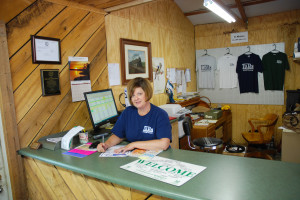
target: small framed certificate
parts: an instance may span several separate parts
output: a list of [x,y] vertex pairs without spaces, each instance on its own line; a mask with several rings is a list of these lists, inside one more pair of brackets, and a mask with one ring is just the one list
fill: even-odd
[[59,79],[59,70],[57,69],[41,69],[41,77],[42,91],[42,95],[44,96],[57,95],[61,94],[60,90]]
[[61,64],[61,57],[60,40],[55,38],[44,37],[40,36],[36,36],[32,35],[31,37],[32,51],[32,62],[36,64]]

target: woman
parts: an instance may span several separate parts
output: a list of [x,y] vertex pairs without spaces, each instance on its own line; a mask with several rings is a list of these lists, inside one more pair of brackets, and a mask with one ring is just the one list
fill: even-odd
[[143,78],[135,78],[129,82],[127,87],[128,91],[129,100],[132,106],[127,107],[122,113],[112,130],[113,134],[105,143],[100,143],[97,147],[98,152],[104,152],[111,147],[118,144],[126,138],[130,143],[124,147],[120,148],[115,151],[117,153],[123,153],[135,149],[135,148],[149,150],[165,150],[169,148],[172,135],[171,132],[171,125],[169,121],[168,115],[165,111],[149,102],[152,97],[153,90],[149,81]]

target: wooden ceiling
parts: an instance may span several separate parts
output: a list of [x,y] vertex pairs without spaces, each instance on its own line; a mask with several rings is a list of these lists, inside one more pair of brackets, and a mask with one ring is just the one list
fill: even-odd
[[76,7],[81,9],[93,11],[94,12],[106,14],[112,11],[113,11],[134,6],[145,3],[151,2],[153,0],[45,0],[47,1],[67,6]]

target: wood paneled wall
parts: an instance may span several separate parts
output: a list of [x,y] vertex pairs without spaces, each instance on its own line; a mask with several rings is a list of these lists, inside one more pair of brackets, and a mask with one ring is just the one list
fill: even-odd
[[[119,42],[120,37],[138,40],[148,41],[152,42],[152,57],[164,57],[166,67],[174,67],[183,69],[190,68],[192,72],[192,82],[188,84],[188,91],[195,91],[196,85],[194,68],[195,64],[194,31],[194,27],[184,16],[173,0],[161,0],[112,13],[105,17],[104,15],[77,8],[68,7],[42,0],[38,0],[29,5],[30,1],[22,3],[22,9],[16,10],[14,17],[6,20],[7,39],[13,98],[15,103],[16,127],[19,138],[20,148],[26,147],[43,136],[70,129],[77,124],[91,129],[91,124],[85,102],[72,102],[71,96],[69,75],[68,56],[75,56],[88,57],[90,62],[90,75],[92,83],[92,90],[109,88],[108,78],[107,61],[120,63]],[[42,64],[32,64],[30,35],[34,35],[57,38],[61,39],[61,50],[62,64],[58,65]],[[43,97],[41,88],[40,69],[59,69],[61,95]],[[168,100],[165,94],[154,95],[152,102],[157,105],[165,104]],[[27,162],[25,165],[28,188],[36,187],[31,183],[34,179]],[[116,101],[119,109],[123,109],[118,102],[118,95],[124,91],[124,86],[113,86]],[[10,7],[18,6],[20,1],[10,2]],[[29,190],[31,199],[35,194],[34,190]]]
[[24,164],[26,172],[26,177],[28,181],[28,186],[29,196],[31,200],[52,199],[63,200],[61,199],[72,200],[97,200],[101,199],[106,200],[138,200],[142,199],[157,200],[169,200],[169,198],[154,195],[150,196],[150,193],[144,192],[127,187],[100,180],[59,167],[51,165],[41,161],[26,157],[24,159]]
[[[195,26],[195,42],[197,50],[201,49],[220,48],[239,46],[263,44],[282,42],[285,42],[285,50],[288,56],[291,56],[293,52],[294,44],[297,41],[300,34],[300,11],[298,10],[293,11],[251,18],[249,18],[248,29],[238,23],[232,24],[224,23],[201,25]],[[233,120],[233,140],[237,143],[245,144],[245,142],[241,135],[242,132],[246,132],[251,129],[247,121],[249,118],[256,117],[260,117],[267,113],[277,113],[280,117],[276,126],[281,126],[281,117],[285,110],[285,106],[269,105],[247,105],[233,104],[231,105]],[[300,87],[300,68],[299,63],[292,62],[292,58],[289,58],[290,70],[286,72],[285,81],[285,90],[294,90]],[[248,31],[249,41],[248,43],[233,44],[230,43],[230,33],[233,29],[238,32]],[[280,145],[281,131],[277,129],[276,139],[276,143]]]
[[[165,68],[175,68],[182,69],[191,68],[192,81],[187,84],[187,91],[196,91],[195,62],[194,33],[194,27],[188,19],[184,16],[182,12],[173,1],[167,0],[159,0],[157,1],[110,13],[110,14],[105,17],[105,21],[107,41],[107,57],[108,63],[120,63],[120,38],[124,38],[151,42],[152,48],[152,57],[163,57],[164,59]],[[169,100],[167,94],[157,94],[152,98],[151,102],[156,105],[166,104]],[[114,93],[117,94],[124,92],[124,86],[113,86]]]

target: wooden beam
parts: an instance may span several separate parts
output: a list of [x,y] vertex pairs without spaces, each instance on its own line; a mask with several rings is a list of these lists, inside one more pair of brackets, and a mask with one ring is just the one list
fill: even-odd
[[79,3],[76,2],[71,0],[46,0],[46,1],[54,3],[61,5],[75,8],[85,10],[92,12],[93,12],[106,15],[108,13],[106,12],[102,9],[97,8],[87,5],[86,5]]
[[115,6],[105,9],[104,10],[104,11],[109,12],[120,10],[122,9],[131,7],[146,3],[148,3],[154,0],[136,0],[131,2],[130,2],[123,4],[122,4]]
[[241,15],[244,22],[245,23],[247,23],[248,19],[245,13],[245,11],[242,5],[240,0],[235,0],[236,4]]
[[[258,1],[242,2],[241,1],[241,6],[246,7],[244,6],[249,6],[258,4],[274,1],[276,0],[256,0]],[[201,9],[199,10],[192,11],[190,12],[184,13],[185,16],[195,15],[207,13],[212,11],[206,10]],[[227,7],[231,9],[234,8],[238,8],[238,6],[236,5],[228,5]]]
[[27,189],[23,167],[23,163],[21,157],[17,152],[20,148],[19,138],[18,134],[13,93],[10,67],[9,58],[7,39],[5,21],[0,20],[0,82],[0,106],[2,122],[3,125],[4,139],[6,149],[6,153],[8,161],[9,172],[12,191],[13,199],[27,199]]

